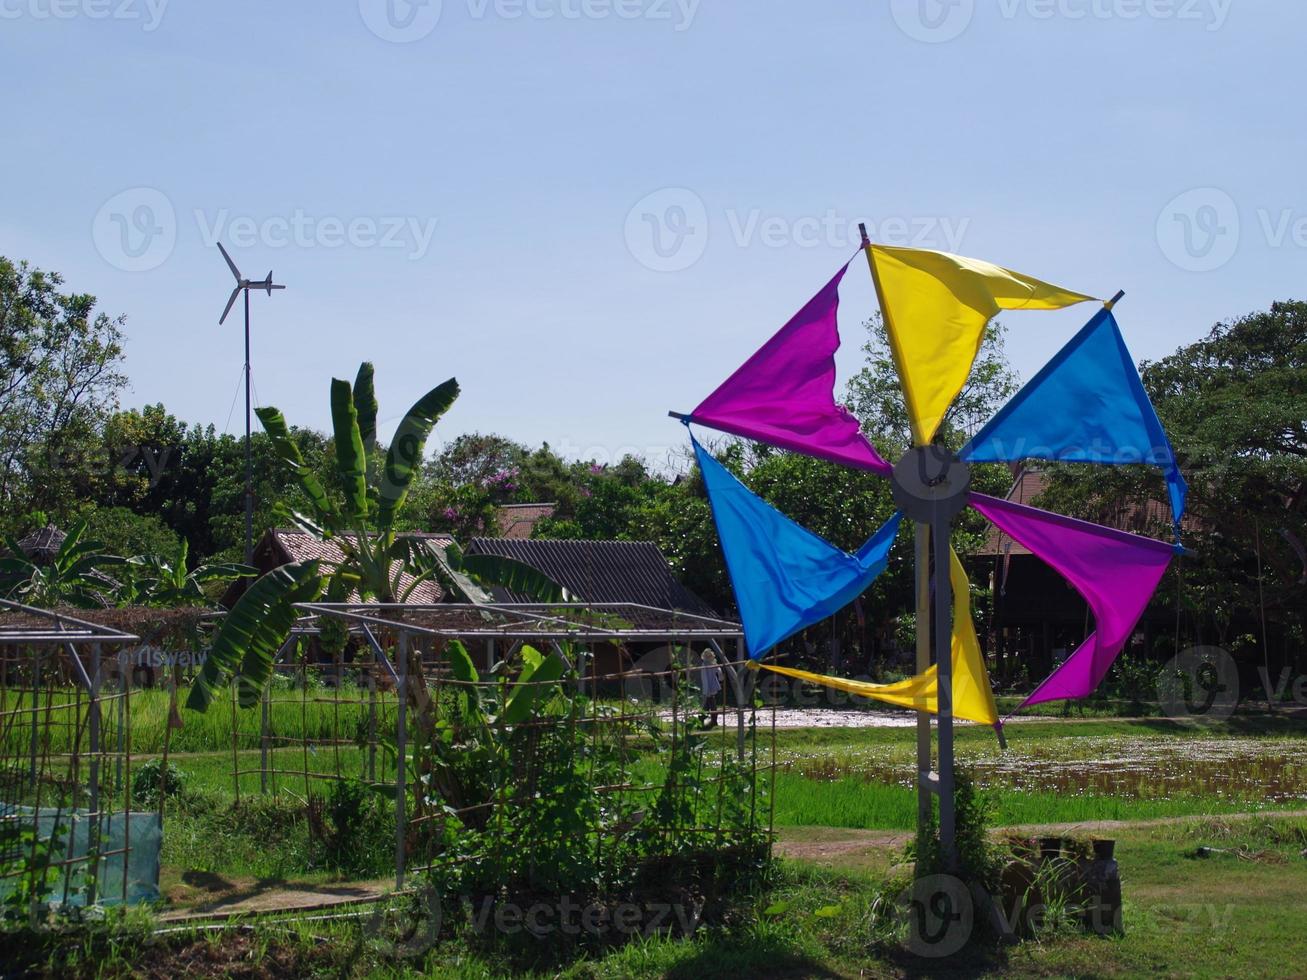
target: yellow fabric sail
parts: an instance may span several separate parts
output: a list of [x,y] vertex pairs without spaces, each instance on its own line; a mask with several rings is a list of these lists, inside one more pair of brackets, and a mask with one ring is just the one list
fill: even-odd
[[[970,611],[969,581],[955,552],[950,549],[950,574],[953,596],[952,664],[953,668],[953,713],[955,717],[989,725],[998,723],[998,714]],[[925,672],[903,681],[891,684],[879,684],[817,674],[791,668],[762,664],[762,668],[793,678],[912,709],[938,714],[938,690],[937,667],[933,665]]]
[[966,381],[979,350],[987,322],[1001,310],[1053,310],[1095,299],[983,261],[931,250],[872,245],[866,249],[917,445],[929,444],[948,409]]

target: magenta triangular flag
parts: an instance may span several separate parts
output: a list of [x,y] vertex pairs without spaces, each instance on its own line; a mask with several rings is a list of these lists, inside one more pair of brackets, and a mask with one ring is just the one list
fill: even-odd
[[840,343],[837,325],[838,287],[847,269],[847,263],[828,284],[740,368],[695,409],[690,418],[696,423],[793,451],[886,475],[892,470],[862,434],[858,420],[834,400],[835,372],[834,355]]
[[1053,700],[1081,698],[1092,693],[1126,644],[1174,555],[1173,545],[984,495],[970,494],[971,506],[1062,575],[1084,596],[1095,617],[1096,631],[1017,708]]

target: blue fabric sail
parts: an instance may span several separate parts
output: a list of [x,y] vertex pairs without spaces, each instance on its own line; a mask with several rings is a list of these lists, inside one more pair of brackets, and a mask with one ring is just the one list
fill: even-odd
[[1177,534],[1188,488],[1179,470],[1174,452],[1145,390],[1112,312],[1104,308],[1025,385],[962,450],[961,457],[970,462],[1011,462],[1030,458],[1115,465],[1144,462],[1164,471]]
[[884,569],[902,517],[898,512],[852,556],[781,514],[750,491],[692,438],[739,609],[750,658],[758,659],[771,648],[799,630],[826,619],[860,595]]

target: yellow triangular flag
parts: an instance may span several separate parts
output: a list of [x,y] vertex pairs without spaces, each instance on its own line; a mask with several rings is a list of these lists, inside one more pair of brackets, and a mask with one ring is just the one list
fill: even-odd
[[[955,717],[989,725],[997,724],[998,714],[970,611],[970,586],[964,570],[955,552],[950,549],[950,577],[953,595],[952,663],[953,667],[953,713]],[[804,681],[916,710],[938,714],[938,692],[937,667],[933,665],[921,674],[893,684],[879,684],[817,674],[796,669],[762,664],[765,669]]]
[[920,445],[929,444],[952,402],[965,383],[982,342],[985,326],[1000,310],[1053,310],[1094,299],[983,261],[935,251],[874,245],[868,247],[869,259],[893,354],[899,371],[914,439]]

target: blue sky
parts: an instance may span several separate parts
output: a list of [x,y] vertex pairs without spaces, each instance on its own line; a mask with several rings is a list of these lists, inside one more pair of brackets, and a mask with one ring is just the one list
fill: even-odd
[[[253,298],[256,392],[299,424],[327,427],[327,381],[375,361],[383,414],[395,419],[425,389],[456,374],[465,394],[437,431],[440,440],[481,429],[603,460],[632,450],[660,463],[684,438],[665,411],[690,409],[813,294],[854,250],[853,226],[865,219],[880,240],[960,251],[1099,296],[1127,289],[1118,319],[1137,358],[1158,357],[1203,334],[1214,322],[1297,296],[1307,252],[1307,190],[1301,102],[1307,5],[1276,0],[498,0],[184,3],[180,0],[0,0],[0,74],[10,95],[0,167],[0,253],[54,270],[128,320],[128,406],[162,401],[177,416],[239,431],[240,316],[215,323],[232,283],[211,238],[220,236],[251,278],[273,269],[287,292]],[[1013,362],[1028,378],[1093,311],[1081,308],[1054,314],[1007,315]],[[861,321],[875,302],[862,264],[844,279],[842,376],[857,369]]]

